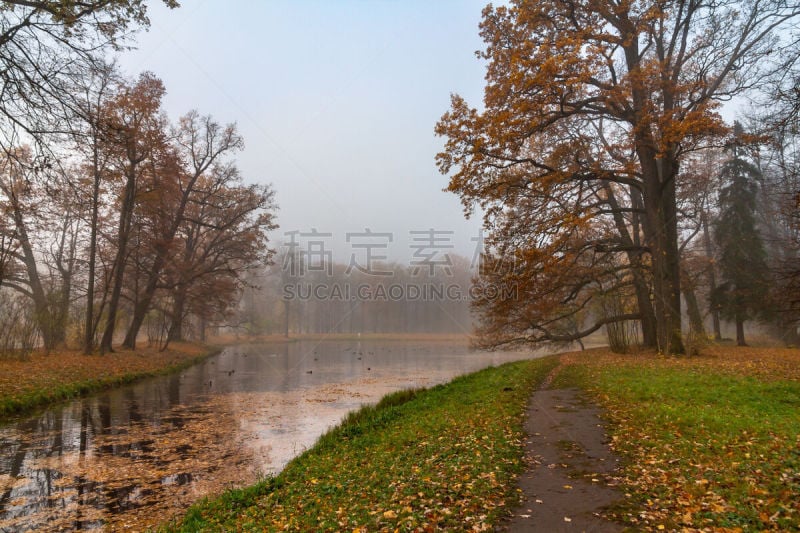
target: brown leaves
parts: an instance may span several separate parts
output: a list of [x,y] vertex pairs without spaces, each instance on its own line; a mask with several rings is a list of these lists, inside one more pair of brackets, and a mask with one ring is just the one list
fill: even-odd
[[739,348],[711,346],[699,357],[662,357],[652,353],[616,355],[604,350],[593,350],[586,354],[566,354],[563,362],[588,371],[587,385],[606,408],[616,428],[612,436],[611,446],[627,459],[621,478],[629,500],[615,516],[643,530],[734,531],[738,527],[756,530],[783,530],[790,524],[796,524],[800,511],[796,498],[800,483],[797,455],[800,433],[792,406],[798,395],[796,382],[800,381],[800,353],[796,349],[774,348]]
[[57,400],[62,393],[76,395],[69,385],[85,384],[97,387],[99,381],[105,380],[110,382],[134,375],[158,372],[190,361],[202,355],[207,349],[199,345],[184,343],[173,344],[171,350],[161,351],[144,349],[135,351],[121,351],[101,356],[94,355],[86,356],[77,351],[64,350],[50,353],[36,352],[24,361],[0,359],[0,416],[9,413],[8,406],[25,407],[35,398]]

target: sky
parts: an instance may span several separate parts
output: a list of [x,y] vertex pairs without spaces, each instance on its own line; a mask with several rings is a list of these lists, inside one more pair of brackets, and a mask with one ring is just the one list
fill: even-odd
[[[235,122],[247,145],[236,159],[246,183],[271,183],[277,195],[279,229],[272,236],[273,247],[294,240],[304,247],[315,245],[333,251],[335,259],[347,262],[358,236],[347,242],[347,233],[379,232],[393,235],[372,241],[381,244],[372,254],[407,263],[433,240],[440,253],[454,252],[471,259],[476,249],[481,217],[466,220],[458,196],[441,191],[449,181],[436,169],[435,156],[444,143],[433,132],[437,120],[449,107],[450,93],[458,93],[477,107],[482,101],[485,67],[474,53],[483,47],[477,30],[485,0],[442,0],[430,1],[346,0],[328,1],[184,0],[181,7],[172,11],[153,1],[149,6],[151,29],[136,36],[136,49],[120,55],[119,64],[130,77],[149,70],[163,80],[167,89],[164,106],[173,121],[193,108],[223,123]],[[313,231],[331,236],[309,236]]]

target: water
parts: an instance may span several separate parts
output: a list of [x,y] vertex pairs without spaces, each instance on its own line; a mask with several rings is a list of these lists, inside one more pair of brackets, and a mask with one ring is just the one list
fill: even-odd
[[262,476],[279,471],[290,459],[303,451],[348,412],[398,389],[433,385],[486,366],[532,356],[528,353],[491,353],[470,351],[465,345],[440,342],[360,341],[304,341],[300,342],[235,346],[181,373],[159,377],[66,404],[0,428],[0,532],[100,529],[111,531],[140,531],[178,515],[197,499],[229,487],[250,484]]

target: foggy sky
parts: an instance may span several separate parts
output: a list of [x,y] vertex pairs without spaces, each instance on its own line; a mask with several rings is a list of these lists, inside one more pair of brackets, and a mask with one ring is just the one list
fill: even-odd
[[137,50],[124,53],[118,62],[130,77],[146,69],[157,74],[166,84],[165,107],[173,120],[193,107],[223,123],[237,122],[247,147],[237,158],[246,183],[272,183],[277,193],[279,230],[273,234],[273,246],[291,239],[283,234],[289,231],[331,233],[330,237],[314,239],[336,250],[334,257],[345,262],[353,249],[346,241],[346,232],[391,232],[393,241],[383,240],[387,248],[374,251],[406,263],[415,252],[409,231],[455,231],[436,235],[442,245],[453,245],[452,251],[471,258],[475,250],[480,218],[465,221],[457,196],[442,191],[448,180],[437,171],[434,159],[443,142],[432,134],[437,119],[448,109],[450,92],[458,92],[473,105],[481,104],[484,68],[473,52],[482,48],[477,27],[485,0],[411,1],[183,1],[183,7],[171,11],[153,2],[150,6],[151,31],[137,35]]

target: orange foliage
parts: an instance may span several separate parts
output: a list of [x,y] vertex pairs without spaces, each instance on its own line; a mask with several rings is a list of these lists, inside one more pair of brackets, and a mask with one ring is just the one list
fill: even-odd
[[120,351],[103,355],[82,355],[79,351],[69,350],[53,351],[48,354],[41,351],[35,352],[26,360],[0,359],[0,405],[6,402],[23,401],[34,394],[46,396],[65,386],[90,383],[96,387],[103,381],[113,383],[140,374],[144,375],[158,372],[187,363],[207,353],[209,349],[198,344],[176,343],[168,350],[162,352],[154,349],[141,349],[134,351]]
[[[560,0],[514,1],[508,6],[486,7],[480,27],[486,49],[478,55],[488,63],[482,111],[478,111],[456,95],[435,129],[447,142],[437,159],[441,173],[450,174],[449,191],[458,194],[467,213],[477,206],[483,208],[485,225],[490,234],[492,260],[500,261],[526,254],[526,248],[571,259],[553,262],[551,269],[578,269],[573,278],[582,283],[584,263],[605,264],[602,278],[627,263],[635,284],[639,309],[658,330],[646,342],[667,351],[681,351],[678,219],[683,216],[675,202],[683,175],[678,174],[686,154],[708,147],[728,130],[717,111],[720,101],[749,90],[753,84],[746,79],[769,67],[757,58],[769,54],[773,29],[800,12],[777,1],[741,6],[725,3],[623,2]],[[530,332],[559,318],[566,304],[575,303],[574,288],[564,287],[568,297],[505,332],[512,335],[537,340]],[[511,273],[519,284],[540,274],[537,262],[529,274],[524,263]],[[492,310],[493,300],[482,307],[484,318],[501,318],[506,308]],[[593,243],[595,251],[608,254],[600,259],[588,254]],[[570,239],[578,248],[566,249],[561,238]],[[610,288],[601,280],[599,290],[607,292]],[[559,274],[545,283],[558,283]]]

